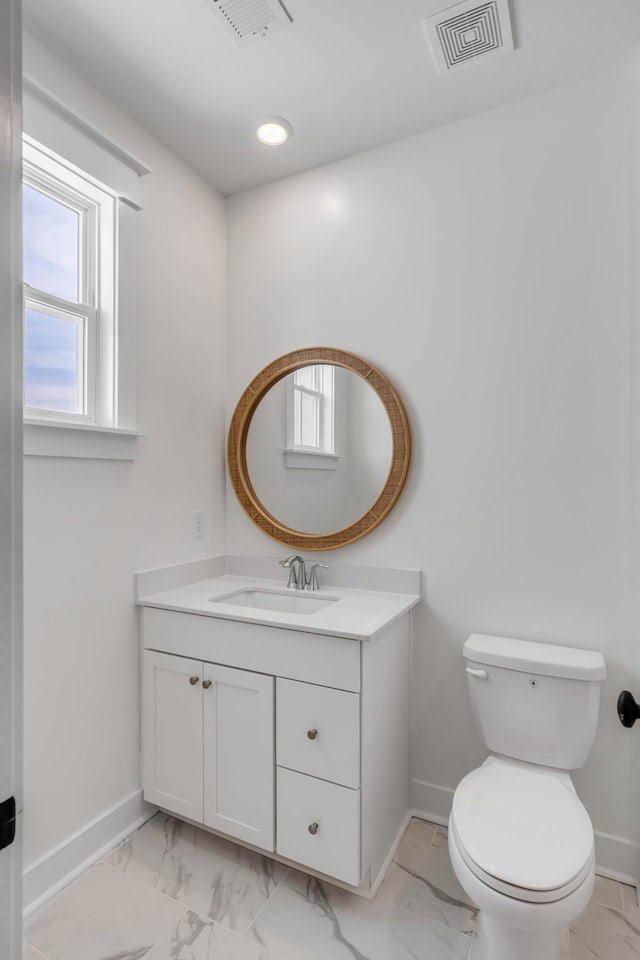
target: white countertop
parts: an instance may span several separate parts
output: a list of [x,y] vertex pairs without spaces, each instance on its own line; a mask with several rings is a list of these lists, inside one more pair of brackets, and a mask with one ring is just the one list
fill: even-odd
[[420,596],[416,595],[328,586],[314,592],[304,592],[305,596],[315,599],[330,598],[338,600],[317,611],[307,614],[300,614],[213,602],[239,590],[258,590],[288,594],[296,591],[287,591],[286,585],[281,581],[224,575],[138,598],[138,605],[238,621],[326,635],[339,636],[355,640],[369,639],[420,602]]

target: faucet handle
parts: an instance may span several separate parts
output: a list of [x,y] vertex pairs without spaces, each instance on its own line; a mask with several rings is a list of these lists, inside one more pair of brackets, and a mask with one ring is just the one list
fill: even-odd
[[312,591],[320,589],[317,574],[317,568],[329,569],[329,565],[326,563],[316,563],[311,566],[309,574],[309,579],[305,589]]
[[295,563],[299,558],[296,556],[289,556],[288,558],[279,561],[279,565],[289,570],[289,576],[287,586],[288,589],[296,589],[299,587],[298,578],[296,572]]

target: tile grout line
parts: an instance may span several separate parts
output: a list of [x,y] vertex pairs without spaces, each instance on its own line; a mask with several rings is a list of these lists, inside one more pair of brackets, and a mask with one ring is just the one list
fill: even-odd
[[36,954],[38,958],[42,958],[42,960],[50,960],[50,958],[46,955],[38,948],[32,944],[23,936],[23,942],[26,943],[29,948]]
[[251,941],[247,936],[248,933],[256,923],[258,919],[277,892],[280,887],[286,880],[290,873],[292,868],[287,868],[285,873],[280,881],[277,883],[275,888],[260,908],[245,931],[241,935],[242,938],[254,943],[258,941]]
[[[184,919],[190,908],[186,906],[181,902],[163,893],[144,881],[127,876],[126,881],[130,882],[139,887],[151,890],[162,898],[183,908],[183,913],[174,921],[172,921],[162,934],[156,939],[144,956],[147,957],[166,935],[171,930],[180,922]],[[71,886],[83,877],[87,876],[89,872],[99,866],[107,867],[111,873],[116,874],[123,882],[125,879],[125,872],[118,869],[103,861],[99,861],[92,865],[75,879],[69,886]],[[51,959],[31,943],[23,933],[23,939],[28,945],[32,949],[44,960],[49,960]]]
[[[419,913],[413,911],[401,905],[395,904],[395,910],[405,914],[409,917],[420,919],[425,924],[429,927],[433,927],[437,929],[445,930],[449,933],[459,936],[469,944],[465,957],[468,960],[471,950],[475,941],[475,937],[448,925],[439,923]],[[250,925],[242,936],[247,942],[263,947],[274,960],[287,960],[280,955],[273,954],[269,947],[261,941],[251,940],[245,935],[250,931],[277,891],[293,868],[291,868],[258,912]],[[309,877],[319,883],[325,882],[312,877]],[[311,875],[303,874],[308,877]],[[376,901],[368,901],[372,903]]]
[[[467,933],[445,923],[440,922],[424,916],[425,915],[404,905],[394,904],[396,908],[402,910],[412,916],[422,920],[427,923],[446,930],[454,932],[470,940],[472,945],[476,938],[475,933],[475,928],[477,924],[477,918],[473,921],[474,929],[472,933]],[[400,870],[407,872],[405,867],[394,858],[392,861]],[[471,904],[464,904],[471,911],[475,911],[479,917],[479,911],[476,907]]]
[[440,826],[436,826],[436,829],[432,840],[431,845],[437,849],[441,848],[436,844],[436,840],[439,836],[446,843],[448,849],[448,833],[443,833],[444,828]]
[[[427,923],[432,924],[437,928],[445,929],[458,934],[469,941],[469,946],[468,955],[469,955],[475,941],[475,930],[477,923],[477,916],[473,923],[473,931],[469,933],[459,930],[445,923],[441,923],[426,917],[421,913],[405,906],[396,905],[399,909],[403,910],[409,915],[420,919]],[[416,842],[430,849],[438,850],[444,848],[436,846],[434,842],[443,828],[441,825],[417,817],[413,817],[412,822],[417,820],[422,823],[429,823],[435,828],[430,842],[423,841],[418,838],[411,838],[411,842]],[[400,870],[406,870],[397,858],[402,843],[406,837],[409,827],[408,827],[391,862],[390,867],[395,864]],[[479,912],[472,904],[467,904],[469,910]],[[447,836],[442,834],[444,841],[448,840]]]
[[432,846],[439,827],[439,825],[435,823],[416,816],[412,816],[402,837],[398,846],[399,846],[406,837],[413,823],[427,824],[433,828],[433,833],[430,840],[420,840],[420,838],[412,838],[419,842],[425,843],[425,845]]
[[[245,937],[245,935],[231,929],[218,921],[206,916],[195,909],[189,908],[186,912],[191,912],[202,920],[216,928],[222,930],[230,936],[239,940],[250,944],[258,948],[267,950],[269,957],[273,960],[286,960],[282,955],[277,955],[260,943],[256,941],[252,941]],[[178,922],[184,919],[183,915]]]
[[[185,912],[181,915],[179,919],[168,928],[171,929],[179,923],[184,917],[187,912],[191,912],[205,919],[205,920],[250,943],[257,943],[257,941],[250,940],[246,935],[254,924],[258,917],[270,901],[291,871],[291,867],[287,867],[282,879],[277,883],[273,891],[267,898],[258,911],[245,931],[241,933],[228,927],[211,917],[194,909],[193,907],[185,906],[184,902],[168,895],[157,889],[153,884],[149,883],[145,880],[128,876],[127,871],[119,869],[118,867],[104,861],[100,861],[92,866],[102,865],[107,867],[122,878],[126,877],[129,881],[133,881],[137,885],[153,891],[168,900],[180,906],[185,908]],[[149,949],[154,949],[159,940]],[[284,958],[275,958],[275,960],[284,960]],[[44,960],[49,960],[49,958],[44,958]]]
[[156,810],[158,811],[138,826],[126,836],[118,841],[97,860],[91,865],[104,864],[111,867],[109,861],[117,851],[139,833],[161,814],[161,810]]
[[[159,944],[184,918],[189,911],[189,908],[185,908],[185,912],[165,930],[150,947],[142,959],[143,960],[148,957]],[[173,901],[177,903],[179,901]]]
[[625,901],[622,886],[619,882],[615,881],[617,884],[619,896],[621,904],[621,910],[624,916],[626,914]]
[[[412,917],[419,919],[426,924],[437,928],[446,930],[450,933],[453,933],[468,940],[472,946],[476,940],[475,931],[471,934],[467,933],[445,923],[441,923],[411,909],[403,905],[398,904],[394,904],[394,908],[407,914]],[[470,909],[476,909],[474,906]]]
[[[171,902],[188,910],[189,906],[185,906],[184,902],[173,897],[159,890],[153,885],[137,877],[129,876],[126,872],[110,864],[101,862],[100,864],[95,864],[94,866],[103,865],[110,871],[115,874],[139,887],[143,887],[148,890],[151,890],[158,895]],[[80,875],[84,876],[85,874]]]
[[[618,906],[612,905],[597,899],[593,894],[589,903],[600,906],[604,908],[614,910],[620,912],[626,916],[627,914],[623,892],[623,884],[620,882],[612,879],[611,882],[616,884],[620,905]],[[600,878],[604,880],[609,878]]]
[[466,960],[472,960],[472,955],[474,943],[475,942],[474,940],[470,938],[470,942],[467,954]]
[[[291,871],[291,867],[285,866],[285,871],[281,880],[277,882],[273,891],[266,899],[245,931],[241,933],[228,927],[211,917],[194,909],[195,908],[186,905],[185,910],[189,910],[222,928],[244,939],[246,934],[250,930],[258,916],[260,915],[280,886],[286,879]],[[185,906],[184,902],[159,891],[154,885],[142,879],[129,876],[126,869],[123,870],[103,859],[92,866],[100,864],[105,866],[117,873],[122,877],[127,877],[128,880],[132,880],[139,885],[151,889],[180,906]],[[163,813],[159,810],[155,815],[135,830],[132,836],[142,830],[154,819]],[[110,857],[116,850],[126,842],[125,840],[115,846],[109,854],[104,855]],[[279,866],[278,861],[273,860],[274,865]],[[184,919],[184,914],[179,918]],[[196,826],[196,830],[201,829]],[[257,856],[265,856],[259,854]]]

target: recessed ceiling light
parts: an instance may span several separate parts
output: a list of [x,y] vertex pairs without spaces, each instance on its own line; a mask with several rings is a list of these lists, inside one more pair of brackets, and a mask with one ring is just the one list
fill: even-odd
[[278,117],[268,117],[259,122],[256,132],[257,138],[263,144],[271,146],[278,146],[283,144],[293,135],[293,130],[290,124],[282,118]]

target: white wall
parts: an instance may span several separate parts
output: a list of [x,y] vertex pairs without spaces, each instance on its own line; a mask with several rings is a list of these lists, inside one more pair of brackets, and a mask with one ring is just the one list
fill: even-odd
[[[332,555],[337,559],[422,568],[427,592],[416,619],[413,677],[413,772],[415,805],[445,816],[457,781],[484,756],[468,706],[460,651],[467,634],[477,631],[599,648],[609,667],[598,738],[586,768],[574,778],[598,831],[640,842],[640,738],[618,725],[614,702],[623,685],[640,692],[640,638],[638,628],[638,542],[634,531],[630,437],[631,181],[629,142],[632,74],[620,71],[239,195],[228,202],[228,417],[247,382],[277,354],[316,343],[352,350],[370,359],[390,377],[406,404],[413,434],[413,461],[406,490],[389,518],[369,537]],[[243,514],[230,490],[227,496],[228,552],[285,555],[288,550],[266,539]],[[632,846],[600,844],[601,864],[631,873]]]
[[[139,788],[139,680],[137,627],[133,596],[133,570],[198,558],[224,550],[224,435],[223,412],[224,338],[224,206],[220,196],[140,128],[35,43],[27,43],[25,68],[36,74],[46,60],[50,80],[53,63],[66,97],[73,91],[73,107],[111,137],[148,162],[153,172],[140,182],[138,281],[138,427],[142,433],[135,462],[28,457],[25,461],[25,795],[25,864],[33,863]],[[191,510],[206,509],[206,538],[191,539]]]

